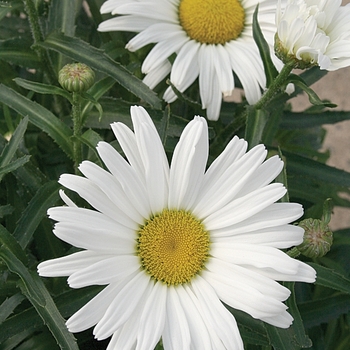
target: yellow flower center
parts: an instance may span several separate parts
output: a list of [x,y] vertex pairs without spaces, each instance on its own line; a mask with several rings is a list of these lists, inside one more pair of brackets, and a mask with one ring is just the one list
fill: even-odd
[[179,7],[179,17],[181,25],[191,39],[195,40],[201,43],[212,44],[224,44],[229,41],[236,39],[241,33],[244,28],[245,20],[245,13],[240,1],[238,0],[181,0]]
[[137,249],[137,253],[140,258],[143,267],[155,280],[164,282],[169,285],[176,285],[188,282],[204,268],[204,264],[208,257],[209,251],[209,235],[205,230],[203,224],[190,213],[182,210],[169,210],[165,209],[158,215],[148,220],[144,226],[140,228],[139,233]]

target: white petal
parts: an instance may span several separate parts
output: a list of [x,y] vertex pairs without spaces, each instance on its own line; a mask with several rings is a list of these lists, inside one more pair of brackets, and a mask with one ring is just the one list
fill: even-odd
[[141,271],[125,285],[122,288],[111,303],[102,318],[94,328],[94,335],[100,340],[105,339],[108,337],[126,322],[133,313],[138,305],[139,302],[147,292],[147,290],[150,286],[150,277],[143,271]]
[[275,203],[264,209],[258,213],[250,217],[243,221],[229,227],[211,231],[211,235],[217,237],[222,237],[229,236],[237,234],[241,234],[258,230],[266,228],[278,226],[290,223],[301,217],[303,214],[303,209],[301,205],[296,203]]
[[79,194],[79,196],[86,200],[90,205],[96,209],[110,218],[129,228],[136,228],[136,223],[132,219],[125,215],[125,213],[118,207],[118,203],[112,202],[104,192],[93,182],[88,179],[79,176],[68,174],[62,174],[58,182],[67,188],[72,190]]
[[208,133],[207,124],[204,118],[199,117],[195,117],[186,127],[182,133],[179,141],[175,148],[170,168],[169,189],[169,200],[168,204],[169,208],[182,209],[188,210],[195,202],[204,174],[208,153]]
[[220,338],[226,349],[235,350],[243,350],[243,342],[240,335],[235,319],[223,305],[220,301],[216,293],[209,283],[199,276],[197,276],[195,280],[192,281],[192,288],[199,301],[202,308],[202,314],[207,324],[207,327],[212,329],[218,336]]
[[100,321],[111,302],[114,299],[116,291],[119,289],[119,285],[113,284],[109,285],[105,288],[79,310],[70,317],[66,324],[69,331],[73,333],[80,332],[91,327]]
[[160,282],[156,282],[152,287],[151,293],[147,298],[142,314],[140,318],[140,327],[137,338],[137,343],[136,350],[151,349],[155,347],[159,340],[161,336],[164,329],[166,316],[166,311],[167,295],[168,287],[164,285]]
[[165,326],[162,338],[165,349],[174,349],[189,350],[191,342],[190,335],[189,327],[186,316],[180,302],[179,297],[176,291],[176,287],[169,287],[168,290],[167,306],[166,319]]
[[103,285],[118,282],[125,279],[140,268],[140,262],[138,256],[128,255],[116,256],[101,260],[89,266],[74,272],[68,279],[68,283],[71,288],[79,288],[91,285]]
[[286,193],[286,190],[282,184],[274,183],[254,191],[244,196],[234,200],[227,204],[204,219],[203,222],[207,230],[215,230],[234,225],[246,220],[270,206],[279,199]]
[[77,252],[70,255],[59,258],[48,260],[43,262],[38,265],[38,272],[40,276],[51,277],[55,277],[68,276],[81,269],[83,269],[105,258],[107,258],[110,256],[100,254],[90,251],[80,251],[82,252]]
[[130,200],[133,204],[137,210],[144,218],[148,219],[150,215],[151,211],[148,200],[144,181],[141,183],[139,178],[133,169],[121,156],[112,146],[104,142],[100,142],[97,147],[100,156],[105,164],[109,170],[118,180],[122,186],[126,196],[128,196]]
[[171,65],[168,59],[166,59],[155,68],[154,69],[149,71],[147,75],[143,78],[143,82],[152,89],[153,89],[170,73],[171,69]]

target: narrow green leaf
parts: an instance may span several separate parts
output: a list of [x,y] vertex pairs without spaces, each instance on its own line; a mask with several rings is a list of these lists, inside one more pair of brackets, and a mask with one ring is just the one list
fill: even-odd
[[38,275],[28,270],[23,264],[11,251],[2,247],[0,250],[0,257],[4,260],[11,272],[15,273],[20,277],[21,281],[19,284],[23,293],[33,305],[44,322],[52,333],[61,349],[68,350],[78,350],[78,347],[72,334],[68,330],[65,325],[65,321],[59,312],[49,293]]
[[6,205],[4,205],[0,206],[0,218],[2,218],[7,215],[9,215],[14,211],[14,207],[12,205],[8,204]]
[[39,189],[29,203],[27,207],[21,216],[19,220],[15,230],[13,234],[23,249],[28,245],[31,239],[33,234],[41,221],[46,216],[47,210],[55,204],[59,199],[58,188],[59,190],[60,186],[57,181],[49,181]]
[[21,143],[28,124],[28,117],[24,117],[20,122],[7,145],[4,148],[2,153],[0,157],[0,167],[2,167],[8,165],[14,156],[18,148],[20,143]]
[[[88,91],[89,95],[93,97],[95,99],[94,100],[98,101],[100,97],[104,95],[107,91],[109,91],[112,86],[116,83],[115,80],[110,77],[105,77],[107,78],[102,79],[94,84]],[[82,113],[81,111],[82,118],[82,124],[85,125],[85,121],[87,116],[93,105],[91,102],[82,100]]]
[[28,115],[29,121],[49,135],[62,149],[69,157],[73,158],[73,147],[71,139],[72,133],[71,129],[57,118],[54,114],[42,106],[28,99],[22,95],[9,88],[4,85],[0,84],[0,101],[16,111],[23,116]]
[[319,181],[344,187],[349,188],[350,186],[350,173],[346,172],[330,166],[318,162],[312,159],[288,152],[283,150],[283,154],[287,157],[287,172],[290,176],[293,173],[299,176],[310,177],[315,181]]
[[0,324],[4,322],[14,311],[17,306],[23,301],[24,297],[21,293],[17,293],[8,298],[6,298],[0,306]]
[[338,318],[340,315],[347,314],[350,310],[350,295],[342,294],[341,295],[337,294],[329,297],[310,301],[306,302],[300,304],[300,311],[306,327],[310,328],[313,327],[318,326],[324,323],[328,323],[330,320]]
[[30,50],[31,42],[23,38],[12,38],[5,40],[0,40],[0,59],[4,61],[19,65],[20,66],[32,68],[40,68],[40,62],[38,57],[33,50]]
[[314,91],[308,86],[305,83],[300,76],[294,75],[296,74],[291,74],[288,78],[288,82],[292,83],[300,88],[305,92],[306,92],[309,98],[310,104],[311,102],[314,106],[315,105],[323,106],[331,108],[338,106],[335,104],[331,103],[322,101]]
[[52,32],[56,30],[59,30],[68,36],[74,36],[75,30],[75,21],[77,5],[76,1],[68,0],[60,0],[58,1],[51,1],[50,3],[48,21],[47,20],[48,28],[48,32]]
[[71,94],[61,88],[60,87],[46,84],[34,82],[20,78],[16,78],[13,80],[17,83],[16,84],[28,90],[36,92],[42,94],[47,94],[58,95],[62,96],[68,100],[68,101],[72,102],[72,98]]
[[21,167],[28,162],[31,156],[27,155],[24,156],[13,161],[5,166],[0,166],[0,181],[5,174],[12,172],[16,170],[20,167]]
[[315,269],[317,274],[317,278],[315,284],[334,289],[338,291],[343,292],[350,294],[350,279],[347,278],[339,273],[338,273],[333,270],[314,263],[307,263]]
[[280,128],[287,129],[294,129],[311,128],[325,124],[334,124],[346,120],[350,120],[350,111],[325,111],[318,113],[300,113],[292,112],[286,111],[288,112],[284,112],[280,124]]
[[258,47],[260,55],[262,59],[264,67],[266,79],[266,84],[268,88],[274,79],[278,74],[278,72],[272,61],[270,54],[270,48],[268,44],[265,39],[258,22],[258,11],[259,5],[257,5],[253,16],[253,36],[254,40]]
[[53,33],[47,37],[45,41],[39,45],[47,49],[51,49],[59,52],[67,56],[76,61],[86,64],[92,68],[108,75],[115,79],[120,84],[136,96],[150,104],[153,108],[160,109],[161,107],[161,102],[157,95],[140,80],[130,73],[127,69],[117,62],[113,60],[102,51],[77,38],[68,37],[60,33]]
[[17,241],[14,237],[5,227],[0,224],[0,247],[2,247],[12,252],[21,263],[26,264],[27,262],[27,258],[21,247]]
[[264,324],[271,344],[274,350],[298,350],[301,348],[295,343],[294,336],[291,326],[287,329],[278,328],[268,324]]
[[82,99],[84,99],[92,104],[97,110],[99,114],[99,120],[101,120],[103,114],[103,110],[101,105],[93,96],[88,93],[82,93],[81,95]]
[[247,106],[247,120],[245,136],[245,140],[247,140],[250,149],[259,144],[262,140],[263,131],[267,121],[267,112],[263,109],[255,109],[254,106]]
[[308,348],[312,346],[312,343],[310,339],[306,334],[302,317],[301,317],[295,296],[294,288],[295,282],[284,283],[292,292],[289,298],[287,299],[286,304],[288,307],[288,312],[293,316],[294,320],[292,325],[294,333],[294,339],[296,343],[301,348]]

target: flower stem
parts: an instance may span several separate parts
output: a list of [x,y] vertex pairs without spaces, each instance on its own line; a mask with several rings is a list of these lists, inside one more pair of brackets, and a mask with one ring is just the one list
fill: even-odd
[[52,85],[56,80],[55,74],[48,54],[46,50],[37,45],[38,43],[43,42],[43,34],[40,26],[39,17],[38,13],[33,0],[23,0],[25,5],[32,33],[34,43],[33,47],[46,70],[46,74],[48,79]]
[[80,138],[82,131],[81,105],[81,98],[80,93],[76,92],[73,92],[72,95],[73,99],[72,104],[72,109],[73,129],[74,143],[73,147],[74,163],[75,172],[78,173],[78,167],[82,159],[81,144],[79,137]]
[[280,72],[274,80],[268,89],[263,95],[259,101],[254,105],[255,109],[260,109],[267,105],[275,95],[285,84],[286,80],[291,72],[295,66],[295,62],[294,61],[290,61],[285,64]]

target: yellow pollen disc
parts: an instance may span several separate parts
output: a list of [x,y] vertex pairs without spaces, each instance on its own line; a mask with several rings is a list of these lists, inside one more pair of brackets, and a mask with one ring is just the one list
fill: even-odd
[[245,12],[239,0],[181,0],[179,7],[179,19],[181,25],[191,39],[195,40],[201,43],[212,44],[224,44],[229,41],[236,39],[241,33],[244,28],[245,18]]
[[209,235],[205,230],[203,224],[190,213],[182,210],[163,210],[160,214],[148,220],[144,226],[140,228],[139,233],[137,249],[138,256],[140,257],[142,266],[155,280],[164,282],[169,285],[176,285],[188,282],[204,268],[204,264],[208,257],[209,251]]

